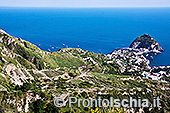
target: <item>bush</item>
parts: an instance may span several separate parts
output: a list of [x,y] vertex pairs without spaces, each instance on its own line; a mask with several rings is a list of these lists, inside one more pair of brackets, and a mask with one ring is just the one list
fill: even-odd
[[32,88],[32,84],[30,83],[24,83],[22,87],[21,85],[21,90],[24,92],[26,92]]
[[43,101],[39,99],[34,102],[30,104],[30,109],[28,109],[32,112],[37,113],[43,113],[44,111],[44,107],[45,105]]

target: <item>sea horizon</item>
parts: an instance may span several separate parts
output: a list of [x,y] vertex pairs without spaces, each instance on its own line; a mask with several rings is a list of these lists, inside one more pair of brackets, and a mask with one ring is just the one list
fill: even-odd
[[170,112],[170,50],[170,1],[166,0],[100,0],[14,0],[0,0],[0,84],[0,112],[5,112],[44,113],[94,113],[127,112],[165,113]]
[[[146,33],[150,35],[157,40],[160,45],[165,49],[165,52],[154,57],[154,61],[150,64],[153,66],[165,65],[169,65],[170,63],[168,60],[170,57],[169,52],[170,54],[169,44],[170,40],[167,38],[168,34],[167,32],[170,27],[168,23],[170,18],[170,7],[164,7],[163,8],[157,7],[151,8],[142,7],[138,8],[132,7],[120,8],[122,7],[115,8],[63,8],[31,7],[22,8],[20,7],[0,7],[1,18],[0,21],[4,21],[0,24],[0,28],[4,30],[10,34],[23,39],[31,42],[38,46],[43,50],[49,51],[47,50],[55,51],[61,48],[68,47],[74,48],[79,47],[83,49],[98,53],[101,52],[105,54],[109,53],[113,51],[117,48],[128,47],[132,42],[136,38]],[[77,11],[76,9],[81,9]],[[164,27],[164,29],[161,28]]]

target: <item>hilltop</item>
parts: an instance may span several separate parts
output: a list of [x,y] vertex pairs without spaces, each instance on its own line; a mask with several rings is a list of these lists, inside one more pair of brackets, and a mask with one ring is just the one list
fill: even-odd
[[[64,48],[54,52],[43,51],[35,45],[20,38],[13,37],[4,31],[0,29],[0,94],[1,112],[4,111],[33,112],[54,112],[58,113],[69,112],[85,112],[89,113],[97,108],[87,108],[79,107],[75,104],[73,109],[68,107],[67,103],[65,107],[60,108],[54,107],[53,101],[55,97],[63,97],[66,101],[69,96],[75,96],[79,98],[91,98],[89,97],[97,98],[98,95],[104,95],[111,96],[116,99],[119,98],[121,99],[129,97],[135,97],[148,98],[151,105],[152,105],[154,96],[160,96],[162,108],[130,108],[124,109],[120,108],[116,109],[112,109],[112,111],[127,111],[128,109],[136,111],[155,112],[165,112],[170,111],[169,105],[170,101],[169,97],[170,93],[169,83],[170,79],[170,66],[161,66],[153,68],[150,67],[150,61],[141,54],[137,52],[128,50],[120,49],[116,50],[109,54],[99,54],[78,48]],[[98,108],[98,112],[104,109]],[[149,45],[145,47],[149,49]]]

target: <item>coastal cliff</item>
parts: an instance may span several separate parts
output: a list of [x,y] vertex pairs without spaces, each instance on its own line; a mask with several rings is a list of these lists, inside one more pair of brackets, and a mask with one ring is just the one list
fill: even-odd
[[129,48],[138,49],[148,49],[150,51],[154,51],[152,52],[156,51],[160,51],[158,52],[165,51],[163,49],[159,44],[154,38],[147,34],[145,34],[137,38],[133,41],[129,47]]

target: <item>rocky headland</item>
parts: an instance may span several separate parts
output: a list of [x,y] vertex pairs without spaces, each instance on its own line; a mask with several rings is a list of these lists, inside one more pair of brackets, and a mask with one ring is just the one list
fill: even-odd
[[162,53],[160,52],[164,51],[162,47],[160,45],[154,38],[147,34],[145,34],[137,38],[133,41],[129,47],[130,48],[135,49],[139,49],[139,51],[145,51],[149,52]]

